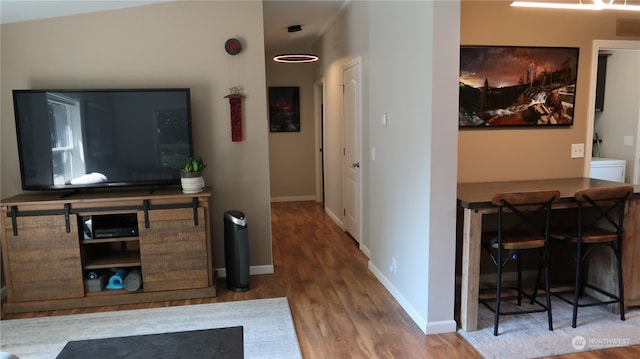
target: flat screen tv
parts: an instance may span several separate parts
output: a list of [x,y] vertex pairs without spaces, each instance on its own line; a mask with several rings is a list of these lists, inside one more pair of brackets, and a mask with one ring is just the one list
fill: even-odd
[[13,95],[22,188],[26,190],[81,189],[88,188],[140,186],[166,186],[179,184],[181,164],[193,153],[191,131],[190,90],[183,88],[170,89],[152,89],[52,90],[48,89],[28,90],[14,90]]
[[579,48],[565,47],[502,46],[480,46],[462,45],[460,49],[459,102],[459,128],[486,128],[510,126],[534,126],[551,128],[561,126],[568,126],[573,124],[579,52]]

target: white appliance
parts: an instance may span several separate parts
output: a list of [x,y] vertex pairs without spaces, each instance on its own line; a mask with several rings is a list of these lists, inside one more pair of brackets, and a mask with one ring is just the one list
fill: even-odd
[[590,177],[593,178],[606,180],[618,182],[625,182],[625,175],[626,161],[624,160],[613,159],[593,157],[591,160],[591,170]]

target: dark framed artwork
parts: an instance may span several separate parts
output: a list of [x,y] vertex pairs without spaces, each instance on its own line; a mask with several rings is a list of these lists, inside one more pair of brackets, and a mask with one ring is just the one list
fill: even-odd
[[460,46],[459,99],[459,128],[485,128],[511,126],[532,126],[555,127],[572,125],[574,120],[575,93],[578,67],[579,49],[571,47],[486,46]]
[[300,130],[299,92],[299,87],[269,87],[269,105],[270,127],[270,132],[299,132]]

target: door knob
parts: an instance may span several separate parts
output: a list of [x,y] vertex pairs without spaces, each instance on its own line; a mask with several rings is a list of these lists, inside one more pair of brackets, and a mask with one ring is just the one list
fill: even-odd
[[354,162],[356,163],[352,163],[352,167],[355,168],[359,168],[360,166],[359,162]]

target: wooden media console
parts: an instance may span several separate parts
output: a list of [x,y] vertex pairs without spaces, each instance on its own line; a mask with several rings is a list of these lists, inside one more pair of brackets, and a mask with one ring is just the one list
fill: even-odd
[[[3,313],[11,313],[110,305],[209,297],[216,296],[210,223],[210,199],[213,191],[209,188],[197,194],[183,194],[178,187],[152,191],[142,190],[97,191],[78,192],[66,197],[56,193],[39,193],[21,194],[1,201],[1,235],[3,270],[6,282],[7,297],[2,306]],[[141,275],[141,288],[108,289],[99,285],[90,289],[86,285],[89,275],[101,274],[110,277],[114,270],[121,269],[129,270],[137,269]],[[92,228],[93,221],[97,225],[105,220],[111,223],[109,228]]]

